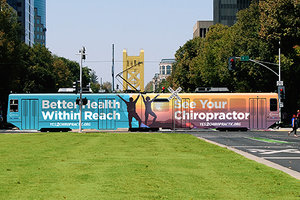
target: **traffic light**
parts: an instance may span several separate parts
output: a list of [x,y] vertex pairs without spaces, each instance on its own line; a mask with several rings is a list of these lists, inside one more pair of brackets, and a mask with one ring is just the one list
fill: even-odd
[[280,99],[285,99],[285,87],[283,86],[278,86],[278,95]]
[[281,90],[280,88],[280,93],[281,99],[285,99],[285,92],[283,88]]
[[162,93],[165,93],[165,87],[163,85],[162,89]]
[[[82,98],[82,105],[86,105],[88,101],[86,97],[84,98]],[[76,100],[76,104],[79,105],[80,105],[80,98],[77,98]]]
[[82,105],[86,105],[88,100],[87,99],[86,97],[82,99]]
[[76,93],[80,92],[79,91],[79,81],[75,81],[74,83],[73,81],[73,91]]
[[85,60],[86,59],[85,48],[84,46],[82,49],[82,59]]
[[74,92],[76,92],[76,82],[73,82],[73,83],[72,87]]
[[234,57],[230,57],[228,60],[228,68],[231,72],[231,70],[235,70],[236,60],[236,58]]
[[76,104],[79,105],[80,103],[80,99],[78,97],[76,100]]

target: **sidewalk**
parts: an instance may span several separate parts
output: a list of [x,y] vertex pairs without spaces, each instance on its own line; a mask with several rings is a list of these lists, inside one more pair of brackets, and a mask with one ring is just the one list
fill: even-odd
[[0,129],[0,134],[17,134],[32,133],[38,133],[41,131],[33,130],[24,130],[8,129]]

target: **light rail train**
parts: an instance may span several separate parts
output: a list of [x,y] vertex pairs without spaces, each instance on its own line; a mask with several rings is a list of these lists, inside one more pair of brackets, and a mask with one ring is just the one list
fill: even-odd
[[[83,98],[87,98],[87,104],[83,106],[82,113],[82,129],[113,130],[120,128],[129,128],[130,130],[167,129],[193,129],[214,128],[222,130],[225,129],[238,129],[251,130],[266,129],[280,120],[278,97],[277,93],[179,93],[181,101],[175,97],[169,101],[170,93],[164,93],[158,94],[152,93],[142,94],[134,93],[130,94],[126,93],[115,93],[111,94],[83,94]],[[79,105],[75,104],[80,94],[68,94],[55,93],[51,94],[10,94],[7,118],[7,121],[22,130],[61,131],[65,131],[79,128]]]

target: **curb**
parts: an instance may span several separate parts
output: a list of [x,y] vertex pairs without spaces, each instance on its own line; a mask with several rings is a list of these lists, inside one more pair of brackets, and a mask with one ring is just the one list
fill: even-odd
[[299,180],[300,180],[300,173],[296,171],[290,169],[277,164],[267,160],[263,158],[258,157],[246,152],[236,149],[232,147],[231,147],[211,141],[201,137],[196,137],[207,142],[221,147],[226,148],[249,159],[265,165],[281,171],[288,174],[293,177]]

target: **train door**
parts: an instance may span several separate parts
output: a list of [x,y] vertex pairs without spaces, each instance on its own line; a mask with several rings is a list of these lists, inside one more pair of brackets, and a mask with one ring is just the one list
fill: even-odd
[[250,129],[262,129],[267,128],[267,121],[266,123],[267,116],[267,112],[266,99],[264,98],[250,98],[249,100],[250,106],[249,104],[250,114],[250,120],[249,125]]
[[173,101],[173,122],[173,129],[184,128],[190,128],[190,99],[188,98],[182,98],[182,99],[181,103],[177,98],[174,98]]
[[22,101],[22,115],[21,119],[22,127],[23,130],[27,129],[28,130],[38,129],[38,100],[30,99],[25,99],[23,100]]
[[114,114],[116,110],[115,106],[113,102],[115,102],[115,99],[113,98],[98,99],[99,107],[98,113],[99,117],[99,129],[115,129],[116,127],[116,121],[114,118]]

